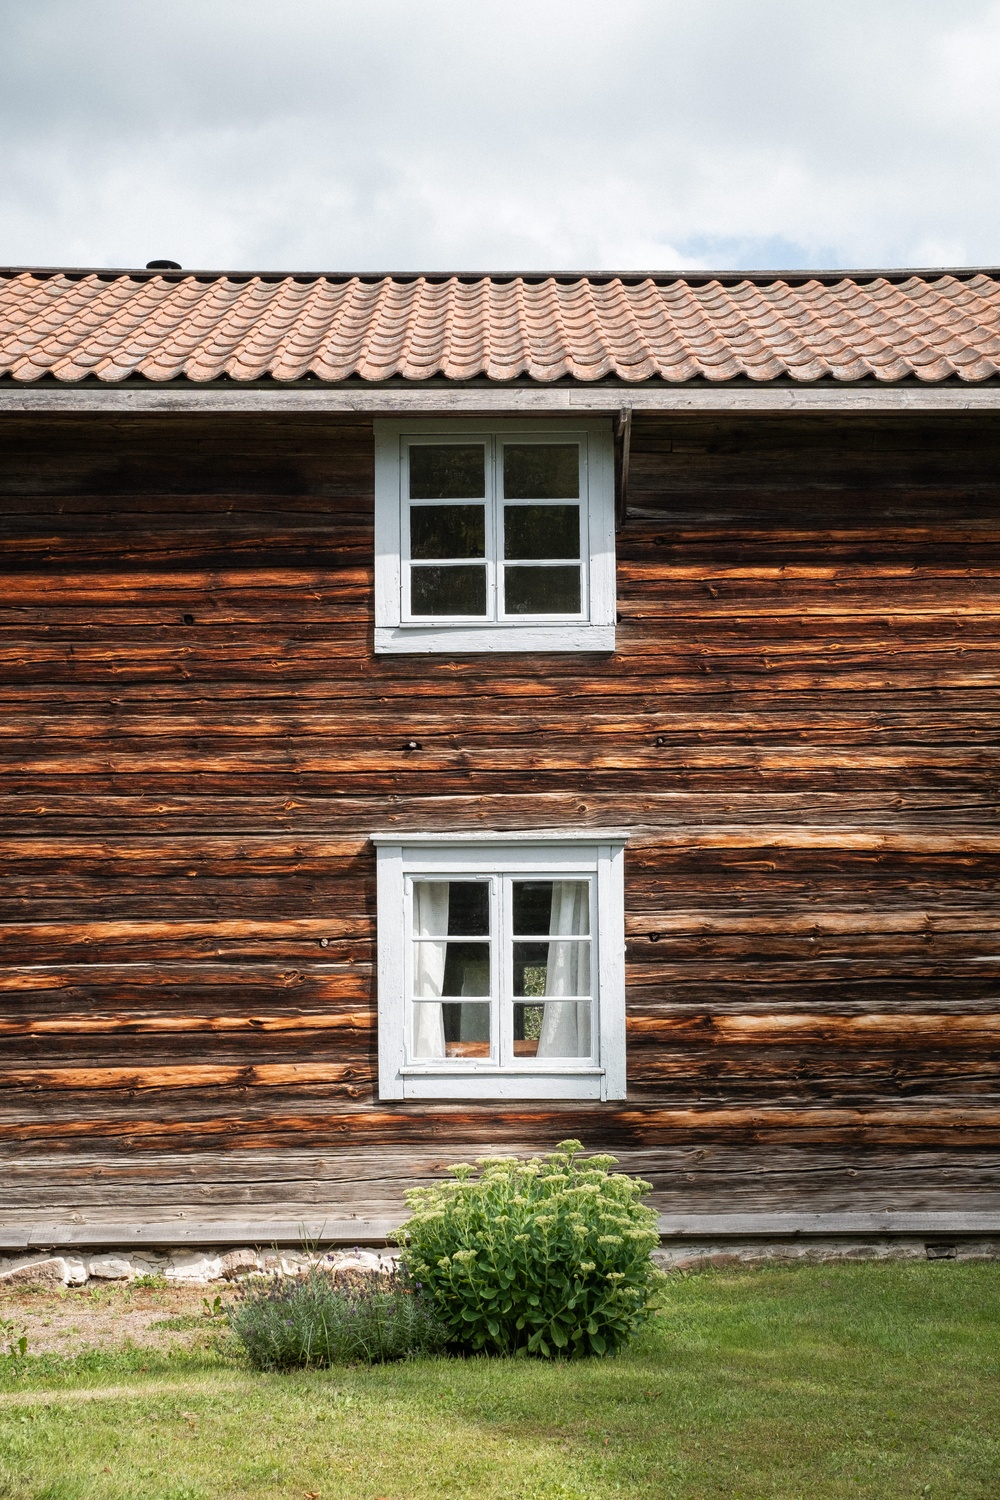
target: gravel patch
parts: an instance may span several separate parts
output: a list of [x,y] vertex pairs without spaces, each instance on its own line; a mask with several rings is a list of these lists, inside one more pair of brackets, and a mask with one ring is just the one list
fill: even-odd
[[129,1344],[163,1351],[180,1344],[195,1348],[214,1337],[220,1329],[219,1321],[205,1316],[205,1300],[215,1303],[218,1294],[214,1288],[208,1300],[202,1288],[177,1285],[162,1289],[112,1283],[78,1288],[5,1288],[0,1297],[0,1354],[25,1335],[29,1354],[53,1353],[70,1357],[88,1349],[114,1350]]

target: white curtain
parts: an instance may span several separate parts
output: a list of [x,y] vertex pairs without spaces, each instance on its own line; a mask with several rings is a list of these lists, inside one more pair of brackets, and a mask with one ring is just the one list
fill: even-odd
[[[431,997],[442,995],[447,953],[447,943],[444,937],[448,930],[449,906],[449,882],[418,881],[413,883],[414,937],[440,937],[441,941],[414,942],[414,996]],[[446,1056],[442,1004],[414,1003],[414,1057],[421,1059],[442,1058]]]
[[[586,1057],[591,1053],[589,1004],[571,1001],[556,1004],[550,997],[588,994],[590,989],[589,966],[590,942],[550,942],[548,949],[544,1014],[537,1053],[538,1057]],[[589,884],[585,881],[554,881],[550,920],[550,936],[581,936],[589,932]]]

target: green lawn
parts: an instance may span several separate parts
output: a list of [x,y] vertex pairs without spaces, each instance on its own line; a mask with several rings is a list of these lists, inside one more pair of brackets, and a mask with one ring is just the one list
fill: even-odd
[[0,1359],[0,1496],[7,1500],[222,1500],[238,1497],[338,1500],[416,1500],[420,1497],[474,1497],[478,1500],[598,1500],[615,1495],[635,1500],[741,1500],[932,1496],[944,1500],[996,1500],[1000,1496],[999,1265],[939,1262],[821,1266],[670,1277],[656,1325],[623,1357],[560,1366],[538,1362],[434,1359],[388,1367],[287,1375],[250,1374],[223,1342],[164,1354],[139,1353]]

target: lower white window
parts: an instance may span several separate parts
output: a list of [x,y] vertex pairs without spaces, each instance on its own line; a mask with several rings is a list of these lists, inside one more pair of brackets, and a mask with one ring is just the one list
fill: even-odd
[[378,861],[379,1092],[382,1098],[562,1098],[617,1099],[625,1096],[623,882],[624,835],[619,832],[569,836],[542,834],[373,835]]

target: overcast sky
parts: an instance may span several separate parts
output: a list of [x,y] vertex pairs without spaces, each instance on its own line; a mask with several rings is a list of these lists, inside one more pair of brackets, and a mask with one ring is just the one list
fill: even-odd
[[0,263],[138,266],[155,257],[173,257],[186,267],[332,270],[856,267],[1000,263],[1000,0],[488,0],[0,0]]

